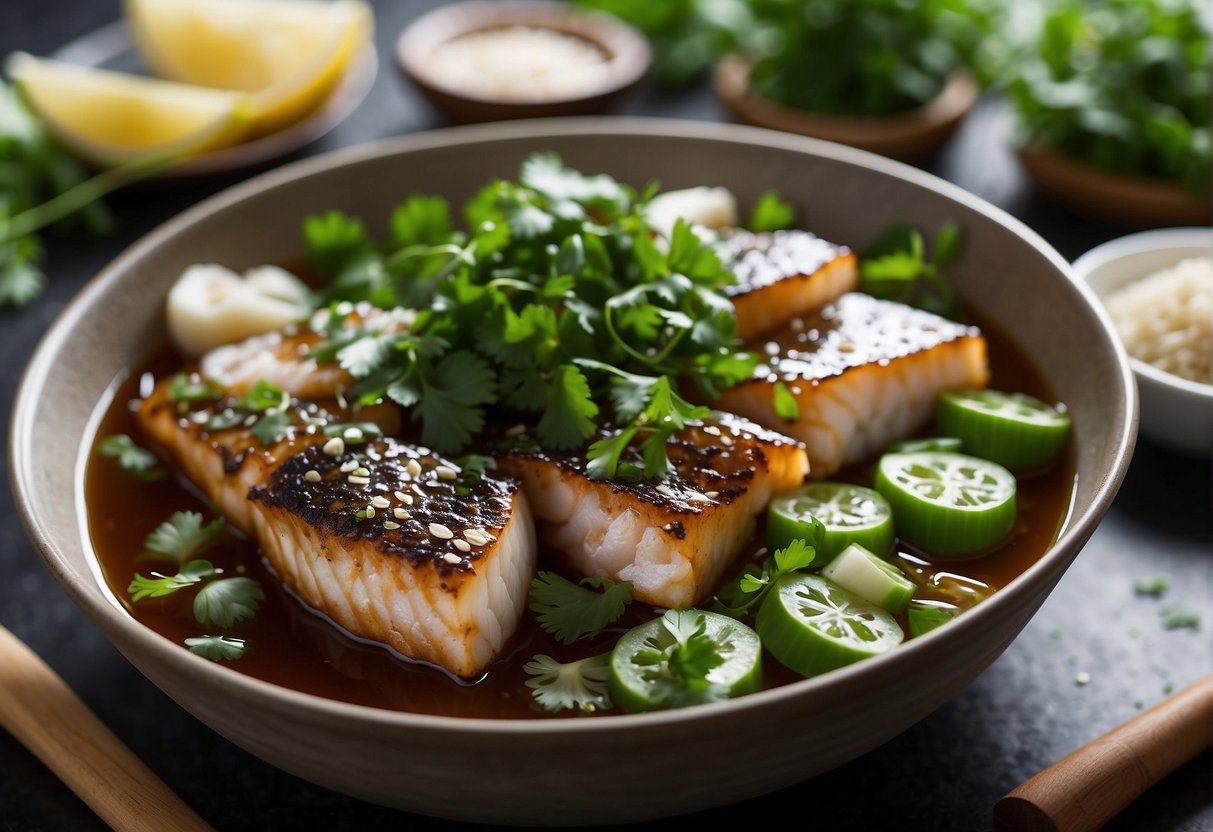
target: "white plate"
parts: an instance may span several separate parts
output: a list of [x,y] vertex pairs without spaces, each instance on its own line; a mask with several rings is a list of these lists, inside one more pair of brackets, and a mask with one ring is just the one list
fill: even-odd
[[[1137,359],[1130,358],[1140,393],[1140,431],[1148,438],[1173,450],[1194,455],[1209,455],[1213,449],[1213,386],[1194,382],[1175,376]],[[1168,268],[1187,258],[1213,256],[1213,228],[1171,228],[1135,233],[1098,246],[1080,257],[1073,264],[1075,272],[1102,300],[1119,287],[1157,271]]]

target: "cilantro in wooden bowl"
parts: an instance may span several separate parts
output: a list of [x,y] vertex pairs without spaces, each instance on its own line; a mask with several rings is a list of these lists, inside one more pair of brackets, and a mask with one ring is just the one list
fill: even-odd
[[1210,77],[1209,32],[1193,0],[1050,0],[1039,23],[1013,53],[1006,90],[1022,132],[1021,158],[1032,177],[1044,191],[1081,213],[1136,225],[1207,224],[1210,214]]

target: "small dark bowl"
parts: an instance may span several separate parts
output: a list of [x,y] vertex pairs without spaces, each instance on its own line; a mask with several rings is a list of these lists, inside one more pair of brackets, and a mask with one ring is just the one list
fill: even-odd
[[[646,39],[634,28],[609,15],[575,10],[564,3],[541,0],[505,0],[501,2],[474,0],[437,9],[416,20],[402,32],[396,43],[396,64],[434,106],[455,122],[467,123],[526,118],[604,113],[643,79],[652,60]],[[524,26],[554,30],[593,43],[609,57],[602,82],[579,96],[521,101],[484,97],[455,87],[435,73],[428,59],[436,47],[467,34],[512,26]]]

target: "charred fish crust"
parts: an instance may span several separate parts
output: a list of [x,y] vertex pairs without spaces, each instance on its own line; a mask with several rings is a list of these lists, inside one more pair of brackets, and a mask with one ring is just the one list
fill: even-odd
[[[249,497],[269,508],[283,509],[321,531],[352,540],[368,542],[385,555],[404,558],[416,567],[429,562],[443,578],[473,573],[510,518],[518,486],[515,480],[492,477],[466,477],[456,465],[423,448],[386,438],[336,455],[315,444],[286,460],[272,472],[266,485],[251,489]],[[443,587],[448,591],[456,590],[457,582]]]
[[723,287],[725,293],[731,296],[742,295],[771,285],[792,276],[814,274],[836,258],[850,254],[849,249],[826,241],[809,232],[794,230],[755,233],[741,229],[733,229],[724,236],[726,257],[731,259],[731,270],[737,279],[737,283]]

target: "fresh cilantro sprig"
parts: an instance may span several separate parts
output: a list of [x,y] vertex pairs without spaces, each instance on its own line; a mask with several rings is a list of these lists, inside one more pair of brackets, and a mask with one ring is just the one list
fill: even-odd
[[776,191],[768,191],[763,193],[753,207],[748,224],[750,230],[756,232],[770,232],[788,229],[792,227],[795,220],[795,209],[791,204],[782,200]]
[[538,654],[525,664],[523,669],[531,678],[525,682],[537,704],[547,711],[554,712],[575,708],[587,714],[612,708],[608,687],[610,654],[606,653],[567,663],[560,663],[546,654]]
[[899,302],[954,319],[960,319],[961,309],[953,288],[942,271],[960,254],[961,242],[959,229],[953,222],[945,222],[936,234],[931,257],[927,259],[925,239],[920,231],[908,225],[897,224],[887,227],[860,255],[861,290],[876,297]]
[[581,639],[594,636],[622,616],[632,598],[630,581],[617,583],[603,577],[588,577],[574,583],[553,572],[541,571],[531,583],[528,608],[536,613],[541,627],[566,645]]
[[[753,609],[759,606],[777,580],[783,575],[805,569],[812,565],[816,556],[816,548],[803,540],[794,540],[787,547],[777,550],[774,555],[766,558],[761,566],[748,565],[736,578],[722,589],[712,605],[712,610],[739,619],[743,618]],[[825,528],[813,517],[813,522],[820,534]]]
[[179,565],[184,565],[216,541],[224,532],[227,527],[222,517],[204,525],[202,514],[194,512],[175,512],[168,521],[163,522],[146,538],[145,547],[148,552],[174,560]]
[[184,642],[191,652],[213,661],[230,660],[239,659],[245,655],[247,648],[245,640],[221,635],[206,635],[206,636],[187,638]]
[[[265,594],[258,581],[247,577],[222,577],[223,570],[197,556],[220,537],[226,528],[222,518],[205,525],[201,515],[194,512],[176,512],[145,539],[145,548],[150,554],[175,561],[179,571],[171,575],[155,572],[149,577],[136,573],[128,587],[132,603],[173,595],[184,589],[195,588],[193,611],[195,619],[202,627],[228,629],[254,617]],[[243,655],[246,647],[244,640],[208,635],[185,640],[191,651],[215,661],[236,659]],[[270,392],[263,388],[253,398]]]
[[647,639],[645,648],[636,652],[631,661],[645,669],[641,674],[651,686],[650,693],[653,703],[660,708],[676,708],[728,699],[729,687],[709,679],[711,671],[724,663],[733,646],[727,627],[714,635],[707,632],[706,616],[695,610],[669,610],[662,616],[663,637]]
[[98,443],[98,451],[104,458],[116,460],[121,469],[142,482],[148,483],[162,480],[167,474],[166,470],[159,466],[159,461],[153,453],[137,445],[128,434],[119,434],[106,437]]
[[[522,164],[518,182],[497,181],[484,188],[464,208],[468,232],[456,231],[448,203],[437,197],[410,196],[392,215],[390,239],[377,244],[360,220],[332,212],[305,220],[304,233],[311,262],[331,279],[327,300],[419,308],[408,330],[389,330],[333,314],[313,357],[337,362],[357,379],[351,395],[361,405],[389,399],[408,409],[421,426],[421,441],[447,454],[460,453],[485,426],[488,415],[533,422],[539,446],[550,451],[581,450],[609,424],[617,431],[613,443],[591,454],[595,472],[616,474],[632,440],[643,446],[627,469],[630,475],[659,478],[669,473],[664,444],[678,424],[707,413],[689,404],[675,391],[690,383],[708,400],[752,374],[758,358],[738,349],[732,305],[721,289],[733,279],[714,244],[703,239],[685,222],[677,223],[668,240],[655,240],[643,212],[655,186],[640,195],[606,175],[588,176],[567,168],[551,153],[533,155]],[[768,200],[764,215],[781,210]]]

